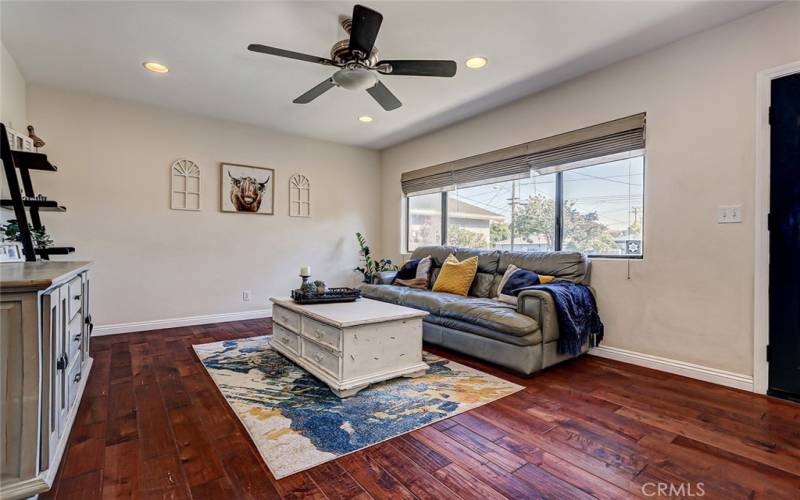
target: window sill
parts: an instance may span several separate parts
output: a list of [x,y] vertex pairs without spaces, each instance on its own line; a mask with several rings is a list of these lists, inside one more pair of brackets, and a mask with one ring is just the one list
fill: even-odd
[[633,256],[635,255],[587,255],[587,257],[593,260],[641,260],[645,259],[643,255]]

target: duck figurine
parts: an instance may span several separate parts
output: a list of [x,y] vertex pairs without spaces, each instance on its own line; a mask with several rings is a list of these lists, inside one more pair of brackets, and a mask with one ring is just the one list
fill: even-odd
[[43,147],[46,143],[39,137],[35,134],[33,125],[28,125],[27,128],[29,136],[33,141],[33,145],[36,149]]

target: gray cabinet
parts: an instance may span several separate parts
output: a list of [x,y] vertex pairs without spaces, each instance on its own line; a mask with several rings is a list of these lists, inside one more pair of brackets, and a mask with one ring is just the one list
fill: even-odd
[[0,446],[0,498],[25,498],[48,490],[54,480],[92,363],[89,353],[91,318],[89,311],[89,262],[36,262],[1,264],[0,299],[0,379],[3,400],[0,409],[0,430],[5,438]]

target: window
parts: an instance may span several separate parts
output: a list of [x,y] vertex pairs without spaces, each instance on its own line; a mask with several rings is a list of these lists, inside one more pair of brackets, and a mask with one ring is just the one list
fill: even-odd
[[407,232],[408,252],[412,251],[419,246],[430,245],[442,245],[442,192],[424,195],[408,197]]
[[[642,256],[642,233],[644,156],[629,158],[543,175],[533,175],[522,179],[494,182],[442,192],[408,197],[408,252],[419,246],[444,244],[476,248],[525,251],[570,250],[585,252],[591,256],[637,258]],[[446,221],[446,230],[442,231],[442,220]]]
[[566,250],[577,250],[591,255],[616,256],[642,256],[643,167],[645,158],[640,156],[633,158],[563,172],[563,225],[562,248]]

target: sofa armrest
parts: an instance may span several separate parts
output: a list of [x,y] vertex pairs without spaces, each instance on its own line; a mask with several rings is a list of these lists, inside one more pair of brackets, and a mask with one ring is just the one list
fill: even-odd
[[385,271],[383,272],[378,272],[373,274],[372,279],[372,284],[378,284],[387,285],[391,284],[395,277],[398,271]]
[[522,291],[518,297],[518,312],[526,315],[536,320],[542,332],[543,342],[550,342],[558,339],[559,335],[559,329],[555,303],[552,297],[547,291],[533,289]]

